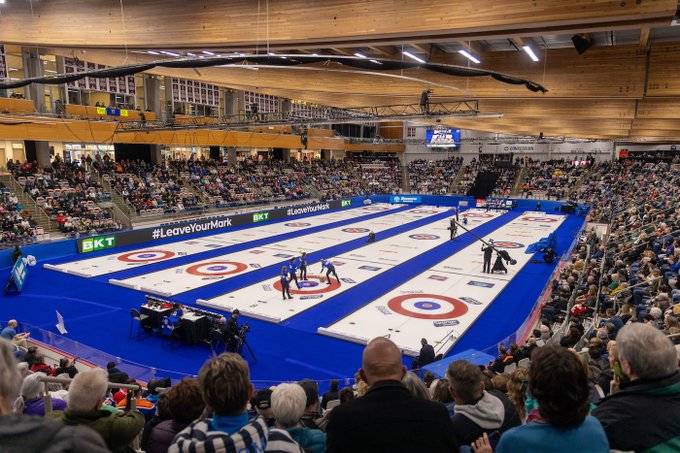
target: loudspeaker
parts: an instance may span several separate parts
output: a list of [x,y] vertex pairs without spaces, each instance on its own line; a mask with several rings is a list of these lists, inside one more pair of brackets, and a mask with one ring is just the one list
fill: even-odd
[[582,54],[592,46],[592,42],[590,36],[586,34],[581,35],[577,34],[572,36],[572,41],[575,48],[580,55]]

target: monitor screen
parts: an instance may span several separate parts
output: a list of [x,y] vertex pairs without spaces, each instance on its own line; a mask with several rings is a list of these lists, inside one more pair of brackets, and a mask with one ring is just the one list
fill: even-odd
[[440,128],[435,129],[426,129],[426,146],[436,148],[449,148],[458,149],[460,146],[460,129]]

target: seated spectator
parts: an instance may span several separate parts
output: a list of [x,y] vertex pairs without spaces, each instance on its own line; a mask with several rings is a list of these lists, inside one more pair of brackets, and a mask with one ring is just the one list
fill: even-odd
[[253,389],[247,364],[241,356],[234,353],[224,353],[205,363],[199,372],[198,381],[206,408],[211,417],[195,421],[176,435],[168,451],[172,453],[185,453],[200,451],[216,451],[228,453],[235,453],[245,451],[268,451],[301,453],[302,449],[290,436],[286,431],[269,429],[261,416],[249,422],[247,414],[247,405],[253,393]]
[[[557,347],[549,346],[540,349],[534,354],[529,371],[529,390],[538,403],[538,418],[526,425],[514,428],[502,434],[495,452],[499,453],[524,451],[539,452],[562,452],[585,451],[596,453],[609,453],[608,443],[602,427],[596,418],[588,416],[588,376],[581,360],[573,352]],[[472,445],[475,452],[492,451],[477,447],[485,443],[484,439],[479,439]]]
[[459,445],[469,445],[485,433],[490,434],[496,431],[502,434],[510,428],[521,425],[521,421],[513,405],[504,394],[495,390],[486,390],[482,378],[482,373],[479,367],[465,360],[458,360],[450,363],[446,373],[450,391],[456,403],[455,414],[451,419],[453,423],[453,432]]
[[518,368],[510,375],[510,379],[507,383],[507,394],[508,398],[513,404],[523,424],[526,419],[527,413],[525,404],[526,400],[528,383],[528,370],[525,368]]
[[269,428],[273,428],[275,425],[275,420],[271,406],[271,396],[273,391],[269,388],[267,388],[255,392],[250,401],[251,408],[253,408],[256,415],[263,417]]
[[448,412],[444,406],[439,403],[412,396],[401,382],[406,373],[399,348],[390,340],[383,337],[379,337],[370,341],[364,350],[362,358],[361,378],[368,383],[369,389],[364,396],[347,402],[333,409],[327,432],[327,453],[346,452],[360,453],[381,451],[395,453],[420,451],[430,453],[458,451],[458,445],[454,437]]
[[412,369],[418,369],[435,361],[435,352],[433,346],[428,344],[427,340],[423,337],[421,340],[421,348],[418,356],[413,358],[412,363]]
[[327,422],[325,418],[323,418],[320,412],[320,406],[318,390],[318,383],[311,379],[303,379],[297,383],[306,391],[307,403],[305,411],[301,419],[301,424],[306,427],[314,429],[318,429],[325,431]]
[[449,415],[452,416],[455,414],[455,402],[449,390],[448,385],[448,380],[444,378],[445,379],[439,379],[435,385],[432,397],[432,401],[438,402],[444,404],[449,412]]
[[[15,414],[20,415],[26,415],[45,416],[44,392],[45,384],[40,380],[43,375],[39,373],[35,373],[26,377],[23,382],[21,388],[21,393],[15,402],[14,407]],[[68,404],[63,400],[52,397],[52,410],[65,410]]]
[[16,453],[29,453],[38,452],[61,453],[81,452],[96,453],[104,453],[109,451],[100,436],[89,428],[82,426],[69,427],[45,418],[20,415],[12,415],[14,403],[18,395],[22,382],[12,352],[12,346],[10,342],[0,338],[0,451]]
[[108,381],[114,383],[127,383],[130,379],[127,373],[123,372],[117,368],[115,362],[107,362]]
[[610,448],[625,451],[673,451],[680,441],[680,375],[676,350],[670,340],[657,328],[640,323],[623,326],[616,339],[616,350],[610,353],[610,361],[615,361],[629,381],[620,383],[618,379],[613,380],[611,395],[603,399],[593,413],[601,422],[609,440]]
[[73,378],[78,372],[73,362],[72,362],[67,358],[61,358],[60,360],[59,367],[55,371],[53,375],[58,376],[65,373],[68,374],[68,378]]
[[13,319],[8,321],[7,325],[2,330],[0,333],[0,337],[11,341],[18,346],[28,349],[28,344],[26,340],[30,334],[30,332],[17,333],[16,329],[18,325],[16,320]]
[[306,409],[307,401],[307,396],[303,388],[297,384],[288,384],[284,383],[277,386],[272,393],[272,409],[276,422],[276,427],[287,431],[290,435],[305,451],[309,451],[313,453],[324,453],[326,444],[326,436],[321,430],[308,428],[303,426],[300,421]]
[[171,419],[162,421],[152,429],[148,442],[146,453],[166,453],[175,435],[184,429],[193,421],[199,419],[205,407],[199,386],[195,379],[184,378],[167,392],[167,404],[171,415]]
[[44,355],[37,355],[33,361],[33,364],[30,369],[33,373],[40,372],[46,374],[44,375],[53,376],[54,374],[54,369],[45,363]]
[[410,394],[414,396],[426,399],[431,399],[429,391],[424,383],[415,373],[411,372],[407,372],[402,381],[404,385],[409,391]]
[[330,381],[329,391],[324,393],[322,397],[321,404],[321,408],[325,411],[327,407],[328,402],[339,399],[339,393],[338,391],[339,383],[337,379],[334,379]]
[[168,392],[165,391],[160,393],[156,406],[156,411],[152,418],[145,423],[140,443],[140,448],[145,451],[148,449],[148,444],[150,435],[154,427],[164,421],[169,420],[172,418],[167,402],[167,396]]
[[114,453],[126,453],[130,451],[129,445],[140,433],[144,425],[144,417],[141,413],[134,411],[121,412],[115,414],[109,411],[99,410],[106,397],[107,387],[107,374],[103,369],[95,368],[77,374],[69,387],[68,406],[66,410],[50,412],[47,416],[68,426],[79,425],[89,426],[100,435],[110,450]]

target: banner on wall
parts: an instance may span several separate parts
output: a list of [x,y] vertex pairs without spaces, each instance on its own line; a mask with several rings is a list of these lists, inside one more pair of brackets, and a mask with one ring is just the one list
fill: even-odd
[[189,221],[185,221],[169,224],[163,224],[156,227],[85,238],[77,241],[78,252],[83,253],[146,242],[184,236],[197,233],[221,230],[265,221],[283,219],[289,217],[338,209],[351,206],[351,200],[335,200],[327,202],[310,204],[265,211],[253,212],[231,216],[216,217]]
[[8,70],[6,62],[6,56],[5,52],[4,45],[0,45],[0,80],[9,78],[8,77]]
[[390,197],[390,203],[404,204],[421,203],[421,196],[403,195],[393,195],[391,196]]

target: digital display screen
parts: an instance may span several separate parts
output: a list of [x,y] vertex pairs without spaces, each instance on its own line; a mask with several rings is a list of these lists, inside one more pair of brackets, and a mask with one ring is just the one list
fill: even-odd
[[458,149],[460,146],[460,129],[439,128],[437,129],[430,129],[426,130],[426,146],[436,148],[447,148]]

